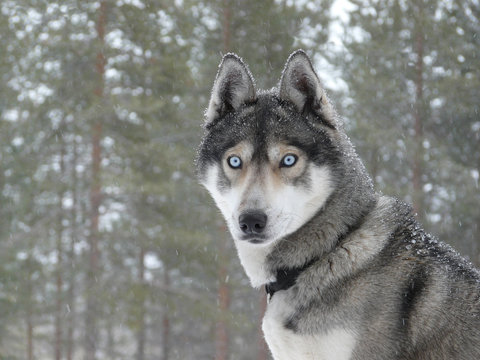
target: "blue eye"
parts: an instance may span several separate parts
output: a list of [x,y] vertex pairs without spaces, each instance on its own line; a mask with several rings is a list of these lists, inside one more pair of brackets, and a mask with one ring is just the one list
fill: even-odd
[[242,160],[237,156],[233,155],[228,158],[227,161],[230,167],[234,169],[240,169],[242,166]]
[[296,155],[290,154],[286,154],[281,161],[280,166],[281,167],[292,167],[297,161],[298,157]]

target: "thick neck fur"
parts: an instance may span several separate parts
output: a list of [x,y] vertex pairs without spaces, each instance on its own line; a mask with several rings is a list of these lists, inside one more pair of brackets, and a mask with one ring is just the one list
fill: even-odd
[[338,167],[347,169],[345,173],[337,174],[338,181],[335,185],[335,190],[325,204],[311,220],[294,233],[279,241],[270,252],[265,260],[265,267],[270,274],[275,274],[278,269],[300,267],[312,259],[324,257],[335,249],[339,244],[340,239],[344,238],[372,211],[375,206],[377,196],[375,195],[371,181],[367,174],[361,161],[355,153],[351,144],[346,135],[340,134],[343,151],[349,155],[345,157],[348,163]]

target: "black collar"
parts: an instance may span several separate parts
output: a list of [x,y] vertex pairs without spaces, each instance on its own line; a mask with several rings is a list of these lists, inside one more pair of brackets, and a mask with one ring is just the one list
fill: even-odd
[[268,301],[272,298],[275,292],[282,290],[286,290],[294,285],[299,275],[308,268],[316,262],[319,258],[314,258],[301,267],[291,268],[282,268],[277,271],[276,278],[276,282],[271,282],[265,285],[265,289],[268,296]]

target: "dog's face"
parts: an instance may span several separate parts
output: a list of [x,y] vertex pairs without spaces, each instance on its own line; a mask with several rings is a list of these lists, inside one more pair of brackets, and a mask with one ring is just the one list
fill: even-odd
[[200,181],[208,189],[226,220],[233,238],[238,242],[259,246],[270,244],[296,231],[321,209],[335,188],[332,175],[338,156],[330,134],[336,131],[332,118],[328,118],[330,106],[306,55],[300,51],[290,58],[282,78],[279,93],[267,92],[256,96],[251,75],[239,58],[229,54],[224,58],[215,82],[209,107],[207,111],[207,130],[200,149],[197,162]]

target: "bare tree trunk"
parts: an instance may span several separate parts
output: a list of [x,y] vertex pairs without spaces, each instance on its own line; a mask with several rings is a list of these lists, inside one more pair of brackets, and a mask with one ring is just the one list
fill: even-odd
[[424,153],[423,142],[423,119],[425,115],[423,93],[423,65],[424,43],[424,37],[422,21],[423,21],[423,7],[422,0],[417,1],[418,7],[416,22],[416,30],[415,45],[417,57],[415,67],[416,78],[415,79],[415,85],[416,93],[414,111],[414,136],[415,150],[413,158],[413,173],[412,177],[413,189],[413,206],[420,219],[422,219],[424,210],[423,193],[423,180],[422,182]]
[[109,310],[107,320],[105,325],[106,327],[107,344],[106,345],[106,357],[109,359],[113,359],[117,358],[116,355],[116,342],[114,328],[114,322],[113,320],[115,312],[114,306],[113,303]]
[[94,146],[92,155],[93,165],[93,184],[91,189],[90,200],[91,207],[90,212],[89,256],[89,268],[87,272],[87,297],[86,320],[86,360],[94,360],[96,356],[97,336],[97,329],[96,318],[99,312],[97,298],[97,291],[98,287],[96,283],[98,279],[99,255],[98,240],[99,205],[100,205],[101,193],[99,177],[100,165],[100,146],[101,126],[95,123],[93,136]]
[[[98,340],[97,317],[99,313],[99,305],[97,300],[98,294],[97,292],[98,288],[97,284],[99,273],[99,256],[100,256],[98,244],[99,236],[99,210],[101,202],[101,182],[100,178],[101,164],[101,148],[102,126],[102,119],[97,119],[92,126],[92,180],[90,192],[90,222],[89,245],[89,268],[87,274],[87,297],[86,320],[86,339],[85,360],[95,360],[97,344]],[[99,45],[96,60],[96,70],[98,78],[98,85],[94,92],[102,105],[104,94],[105,57],[103,53],[106,20],[107,14],[107,0],[102,0],[99,9],[99,14],[96,28],[98,37]]]
[[34,329],[33,322],[33,302],[32,275],[32,271],[33,271],[31,263],[31,257],[32,255],[30,250],[29,258],[27,260],[27,270],[28,274],[27,283],[26,299],[27,305],[26,311],[27,341],[27,360],[33,360],[33,327]]
[[55,359],[60,360],[62,356],[62,316],[63,294],[63,280],[62,276],[63,268],[63,243],[62,245],[63,237],[63,205],[65,186],[64,187],[65,167],[64,159],[65,157],[65,145],[62,137],[61,141],[60,160],[60,181],[58,206],[57,227],[57,242],[56,246],[57,254],[56,285],[56,299],[55,322]]
[[76,142],[74,138],[73,147],[72,176],[72,200],[71,223],[71,233],[70,246],[68,252],[68,256],[69,274],[67,296],[66,302],[68,311],[67,326],[66,356],[67,360],[72,360],[74,351],[74,331],[75,309],[75,248],[77,233],[77,178],[76,169],[78,158]]
[[[480,240],[480,211],[479,213],[477,209],[477,213],[476,222],[473,229],[476,235],[476,238],[475,247],[474,247],[476,251],[475,262],[477,266],[480,266],[480,254],[479,250]],[[477,166],[476,164],[477,170],[477,174],[479,174],[480,172],[480,157],[477,157]],[[480,143],[477,143],[477,153],[480,153]],[[477,183],[477,190],[478,188],[478,178],[476,179]]]
[[230,304],[230,290],[227,281],[227,269],[225,263],[225,250],[224,246],[221,255],[219,253],[220,263],[218,274],[219,283],[218,294],[218,318],[216,328],[216,351],[215,360],[226,360],[228,356],[228,345],[229,341],[228,330],[225,318]]
[[230,0],[223,0],[223,49],[224,53],[231,51],[231,4]]
[[371,153],[371,162],[370,160],[371,168],[371,175],[374,186],[377,187],[377,177],[379,169],[379,163],[378,159],[379,153],[379,147],[375,146]]
[[26,358],[28,360],[33,360],[34,347],[34,343],[33,339],[34,335],[34,289],[33,284],[34,262],[33,256],[34,248],[34,241],[31,237],[28,240],[27,252],[28,250],[28,256],[26,260],[26,287],[25,291],[26,315],[25,321],[26,323],[26,335],[27,339]]
[[33,360],[33,324],[31,307],[29,306],[27,309],[27,359],[29,360]]
[[[170,320],[168,314],[168,310],[169,309],[165,308],[163,317],[162,326],[163,351],[162,360],[169,360],[170,340]],[[169,289],[170,283],[170,278],[168,266],[165,265],[164,274],[164,283],[165,289]]]
[[265,292],[261,290],[259,298],[259,309],[260,307],[258,326],[258,338],[257,343],[258,345],[257,360],[268,360],[268,348],[264,336],[262,329],[262,325],[263,317],[265,313],[267,305],[267,298]]
[[141,295],[139,306],[140,306],[139,319],[139,326],[137,334],[137,360],[144,360],[145,356],[146,327],[145,319],[146,311],[145,306],[146,308],[145,281],[145,253],[143,245],[140,250],[139,261],[139,269],[138,280],[142,287]]

